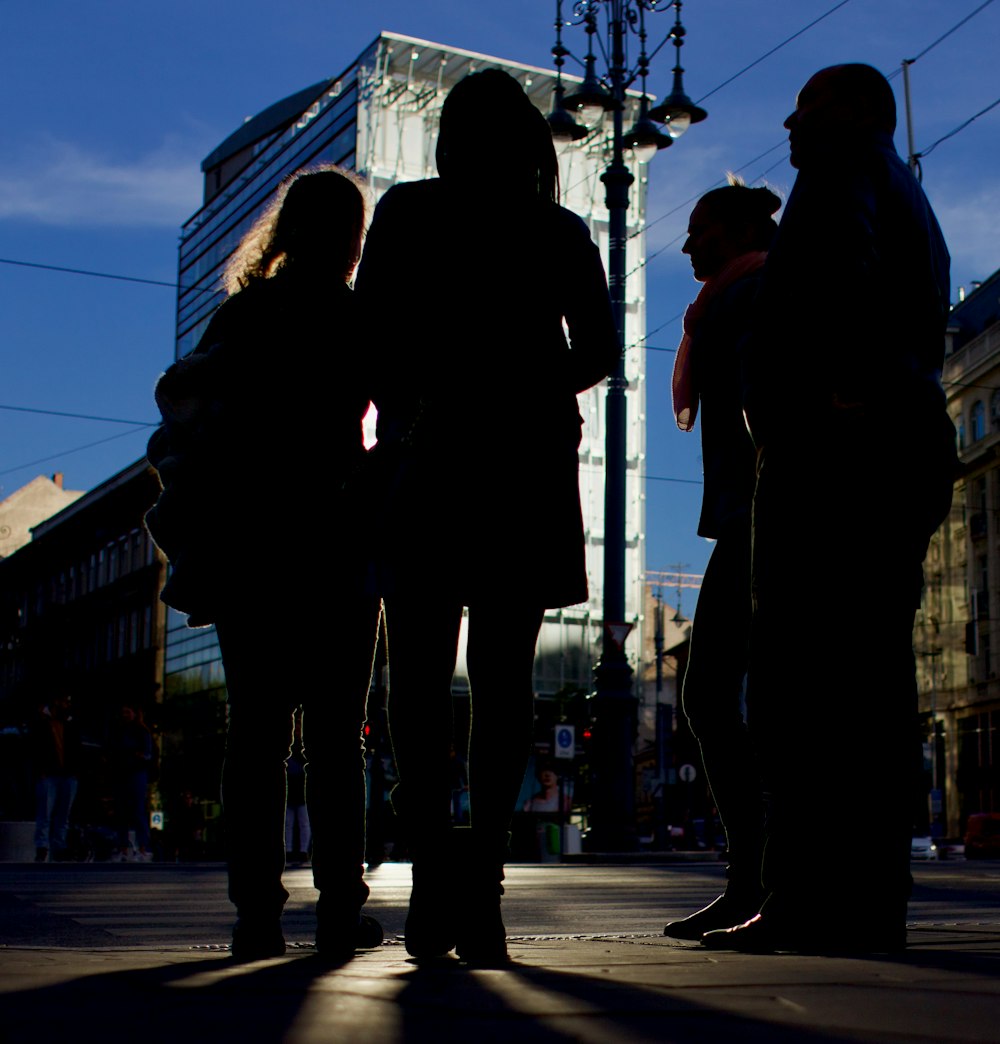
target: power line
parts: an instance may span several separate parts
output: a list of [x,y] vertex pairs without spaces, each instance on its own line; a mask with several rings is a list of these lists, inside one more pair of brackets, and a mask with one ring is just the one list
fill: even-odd
[[16,259],[0,258],[0,263],[17,266],[73,274],[148,285],[158,286],[201,293],[215,294],[221,291],[204,288],[186,286],[176,283],[124,275],[39,263],[34,263]]
[[850,0],[842,0],[836,5],[756,59],[704,95],[697,99],[695,103],[699,105],[709,97],[734,81],[751,69],[772,55],[847,4]]
[[650,475],[642,475],[641,478],[646,481],[660,481],[684,484],[703,485],[703,480],[696,480],[673,477]]
[[12,467],[0,471],[0,476],[5,475],[79,452],[143,431],[149,428],[145,423],[137,427],[84,445],[69,449]]
[[[910,60],[911,64],[919,60],[992,3],[995,0],[986,0],[982,4],[941,35]],[[844,0],[784,42],[699,99],[699,103],[744,72],[758,63],[788,42],[842,7],[849,0]],[[651,221],[647,221],[642,227],[631,234],[630,238],[643,232],[699,198],[706,192],[725,183],[717,181],[706,189]],[[927,149],[917,154],[918,158],[926,155],[944,141],[958,133],[981,116],[1000,104],[999,98],[978,113],[935,142]],[[776,149],[787,145],[787,138],[735,170],[734,173],[739,173]],[[759,180],[781,163],[781,161],[766,170],[754,180]],[[887,79],[891,79],[901,71],[897,68],[886,75]]]
[[914,158],[918,159],[923,158],[930,154],[938,145],[959,133],[980,117],[984,115],[1000,104],[1000,98],[997,99],[958,126],[938,139],[925,149],[916,153]]
[[0,410],[37,414],[118,424],[133,425],[144,427],[155,427],[160,423],[156,421],[146,422],[78,413],[0,404]]
[[926,47],[912,59],[909,60],[911,64],[917,61],[933,49],[945,39],[991,4],[994,0],[987,0]]

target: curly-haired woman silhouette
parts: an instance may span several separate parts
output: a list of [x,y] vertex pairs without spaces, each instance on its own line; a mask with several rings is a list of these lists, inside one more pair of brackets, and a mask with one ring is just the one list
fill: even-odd
[[361,421],[369,405],[351,280],[360,252],[367,207],[355,177],[328,167],[303,173],[287,182],[230,259],[225,281],[230,295],[216,313],[193,354],[168,369],[156,388],[164,423],[150,443],[149,458],[158,468],[165,488],[147,523],[174,566],[163,600],[191,615],[191,623],[216,622],[228,690],[228,732],[222,787],[230,898],[238,910],[232,952],[241,960],[277,955],[285,950],[282,929],[286,763],[290,753],[293,711],[302,705],[307,804],[313,831],[313,876],[319,890],[317,947],[336,960],[382,940],[379,925],[359,912],[369,892],[363,880],[365,791],[362,735],[379,612],[356,519],[340,489],[365,458]]

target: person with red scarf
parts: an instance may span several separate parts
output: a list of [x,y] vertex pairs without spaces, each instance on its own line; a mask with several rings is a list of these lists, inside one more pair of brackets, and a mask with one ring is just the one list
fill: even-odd
[[763,833],[763,803],[759,775],[744,716],[742,695],[749,654],[751,506],[755,480],[755,451],[743,418],[741,390],[741,349],[749,328],[752,306],[769,245],[777,227],[772,217],[781,204],[779,198],[767,188],[751,188],[732,176],[728,185],[704,195],[692,212],[683,251],[690,257],[695,279],[704,284],[684,316],[684,333],[675,358],[672,399],[679,429],[691,432],[700,407],[704,489],[698,534],[715,542],[700,592],[682,695],[683,709],[701,749],[705,771],[727,836],[727,891],[701,911],[665,925],[665,936],[698,941],[706,932],[743,922],[757,912],[764,898],[760,879]]

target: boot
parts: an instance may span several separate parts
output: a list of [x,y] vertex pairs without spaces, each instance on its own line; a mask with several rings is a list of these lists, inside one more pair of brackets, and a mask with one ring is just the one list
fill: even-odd
[[506,944],[506,932],[501,913],[501,898],[503,894],[504,865],[508,852],[509,834],[503,834],[501,838],[478,836],[474,829],[468,832],[468,854],[462,874],[462,900],[456,948],[459,957],[467,964],[479,967],[500,967],[510,962]]
[[331,903],[332,896],[321,894],[317,907],[316,947],[320,956],[332,963],[343,963],[351,959],[357,950],[373,949],[382,945],[384,934],[381,925],[372,917],[362,913],[353,905],[344,906],[343,902]]
[[285,955],[286,945],[282,932],[280,915],[267,915],[255,912],[253,913],[240,913],[233,929],[231,952],[234,959],[238,961],[253,961]]
[[668,923],[662,932],[665,936],[676,939],[699,941],[706,932],[729,928],[744,923],[754,916],[759,910],[764,898],[762,892],[747,892],[734,888],[730,885],[724,893],[704,908],[685,918]]
[[445,956],[455,948],[457,939],[456,918],[456,889],[460,886],[461,860],[456,858],[456,830],[451,830],[433,837],[424,836],[413,845],[412,886],[407,917],[404,928],[404,941],[407,952],[414,958],[427,959]]

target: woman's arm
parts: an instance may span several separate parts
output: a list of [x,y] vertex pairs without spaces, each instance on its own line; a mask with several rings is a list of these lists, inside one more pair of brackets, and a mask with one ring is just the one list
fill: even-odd
[[571,378],[574,392],[579,393],[595,385],[613,371],[619,358],[619,346],[606,277],[599,251],[583,221],[573,215],[568,215],[573,221],[568,221],[560,275],[563,298],[563,313],[569,330]]

